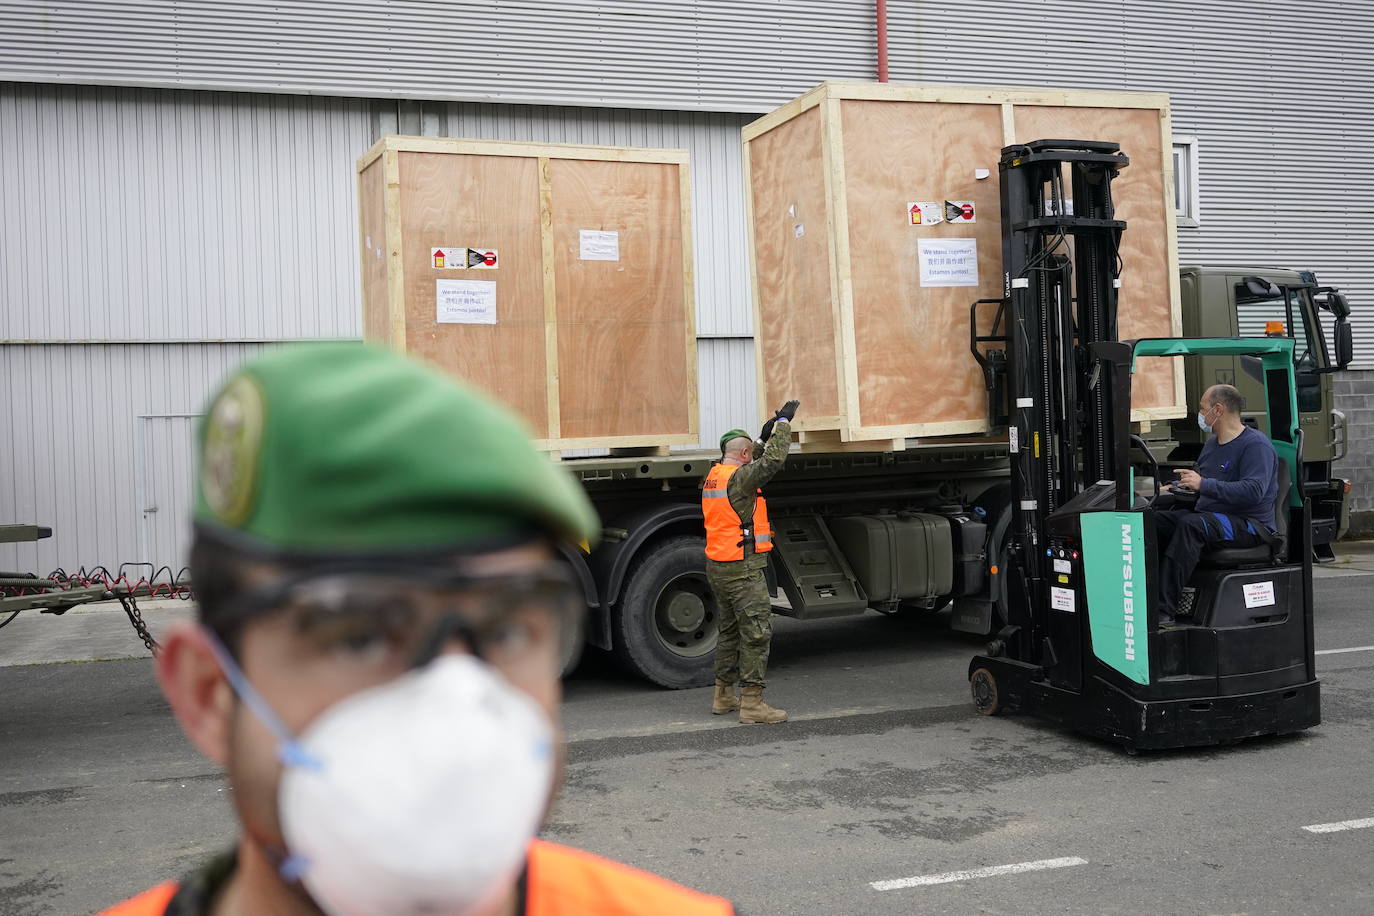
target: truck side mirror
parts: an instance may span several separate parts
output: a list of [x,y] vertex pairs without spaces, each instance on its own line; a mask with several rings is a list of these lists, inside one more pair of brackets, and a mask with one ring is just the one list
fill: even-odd
[[1350,315],[1351,309],[1345,296],[1338,292],[1333,291],[1327,295],[1327,308],[1339,319],[1344,319]]
[[1353,336],[1352,325],[1343,317],[1337,319],[1334,329],[1335,355],[1335,362],[1338,368],[1345,369],[1353,360]]
[[1250,296],[1261,299],[1277,298],[1282,295],[1280,289],[1272,282],[1263,278],[1255,276],[1242,277],[1242,283]]

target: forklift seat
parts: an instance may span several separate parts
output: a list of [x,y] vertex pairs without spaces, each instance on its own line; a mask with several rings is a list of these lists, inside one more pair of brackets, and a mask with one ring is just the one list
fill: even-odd
[[1204,550],[1199,562],[1199,567],[1228,569],[1252,566],[1262,566],[1285,561],[1286,555],[1291,477],[1287,462],[1279,457],[1276,470],[1278,481],[1277,492],[1274,506],[1275,542],[1272,546],[1264,543],[1255,546],[1242,548],[1217,548]]

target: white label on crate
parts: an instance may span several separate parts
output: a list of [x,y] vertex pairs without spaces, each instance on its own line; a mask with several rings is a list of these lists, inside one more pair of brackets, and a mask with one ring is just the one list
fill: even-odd
[[1276,605],[1274,584],[1272,580],[1264,582],[1252,583],[1243,585],[1246,608],[1252,608]]
[[794,224],[794,237],[799,239],[805,236],[805,229],[804,224],[800,223]]
[[1045,216],[1050,217],[1062,215],[1065,216],[1070,216],[1074,215],[1073,201],[1070,197],[1063,200],[1063,213],[1058,212],[1058,206],[1056,200],[1052,198],[1044,200]]
[[1051,604],[1054,609],[1063,611],[1072,612],[1076,612],[1075,601],[1075,594],[1072,588],[1064,588],[1053,586],[1051,588]]
[[947,220],[952,223],[976,223],[975,201],[945,201],[945,215]]
[[909,224],[913,226],[932,225],[938,224],[944,221],[941,204],[934,201],[907,202],[907,217]]
[[584,229],[579,231],[580,251],[580,260],[619,261],[619,231],[599,230],[588,230]]
[[496,282],[479,280],[441,280],[436,280],[436,321],[440,323],[497,324],[496,297]]
[[1015,454],[1019,453],[1019,432],[1018,428],[1013,426],[1009,428],[1008,432],[1009,450],[1010,454]]
[[918,242],[919,249],[920,287],[975,287],[979,285],[978,271],[977,240],[972,238],[921,238]]
[[1072,567],[1069,560],[1056,558],[1053,561],[1053,569],[1055,573],[1068,574],[1072,572]]

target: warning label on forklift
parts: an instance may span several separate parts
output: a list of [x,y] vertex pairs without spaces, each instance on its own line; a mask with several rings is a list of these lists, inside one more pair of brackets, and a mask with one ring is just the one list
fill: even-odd
[[1070,612],[1076,612],[1075,601],[1075,594],[1073,589],[1057,587],[1052,586],[1050,590],[1051,592],[1051,605],[1053,609]]
[[1251,583],[1243,585],[1246,609],[1267,606],[1273,606],[1276,602],[1275,598],[1274,583],[1270,581]]

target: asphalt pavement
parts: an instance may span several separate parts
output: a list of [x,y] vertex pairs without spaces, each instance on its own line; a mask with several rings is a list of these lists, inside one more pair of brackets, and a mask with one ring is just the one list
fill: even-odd
[[[1023,717],[978,718],[968,702],[965,668],[982,641],[924,622],[869,616],[814,622],[777,621],[768,699],[788,709],[793,720],[780,726],[745,726],[709,714],[710,690],[664,691],[636,682],[594,652],[566,684],[567,781],[545,836],[656,871],[686,884],[730,896],[745,914],[1030,913],[1374,913],[1374,783],[1364,771],[1374,752],[1374,634],[1369,625],[1374,551],[1353,544],[1337,564],[1317,570],[1317,629],[1324,723],[1299,735],[1248,741],[1234,747],[1136,756]],[[227,785],[180,735],[158,693],[145,652],[116,605],[72,611],[61,618],[27,613],[0,632],[0,914],[84,914],[183,872],[234,841]],[[145,610],[154,633],[190,610],[170,601]]]

